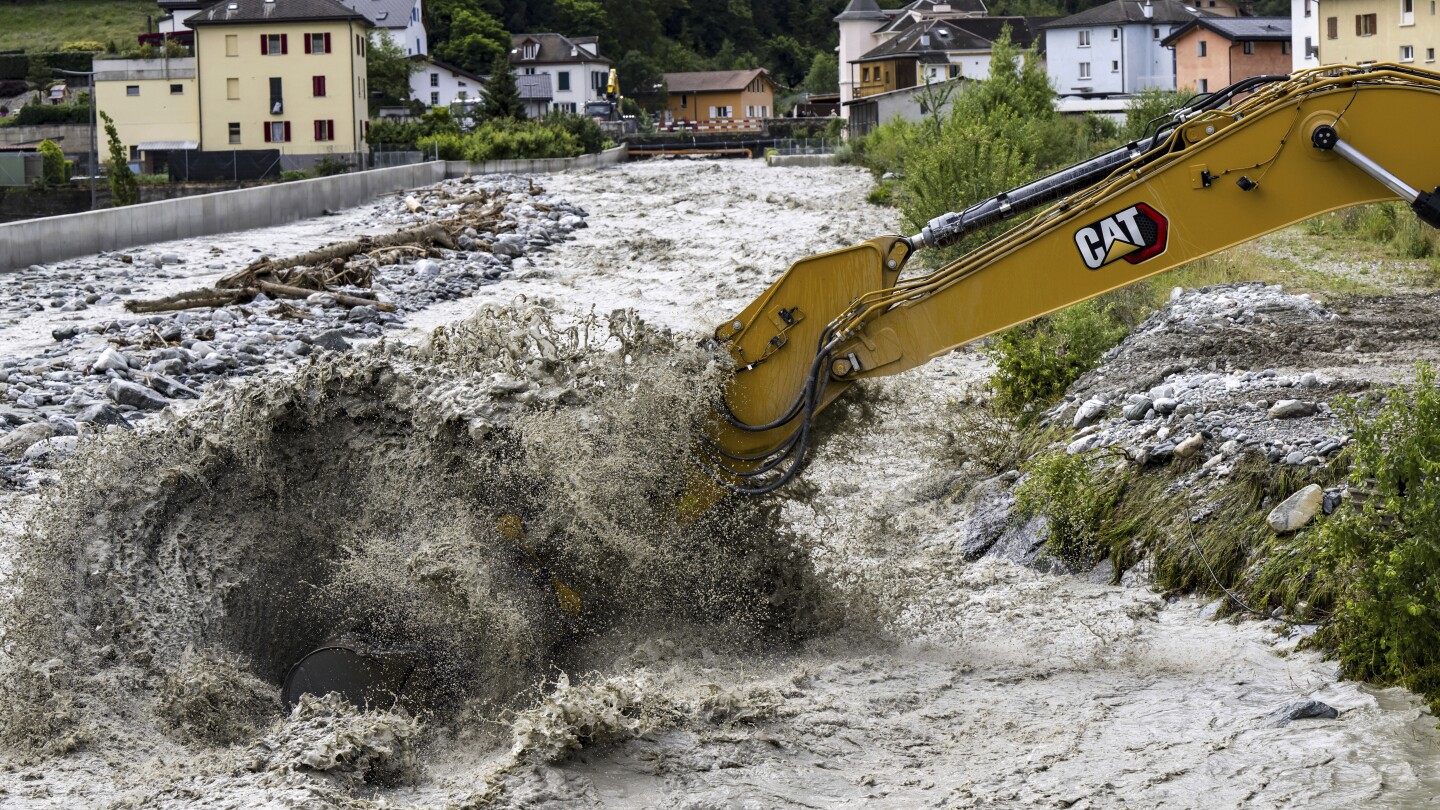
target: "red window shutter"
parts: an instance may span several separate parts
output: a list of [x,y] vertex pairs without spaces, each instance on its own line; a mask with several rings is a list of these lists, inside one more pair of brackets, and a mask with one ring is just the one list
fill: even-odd
[[312,79],[312,92],[314,96],[321,97],[326,95],[325,76],[314,76]]
[[268,55],[268,35],[262,34],[260,36],[261,55]]
[[312,128],[314,140],[318,141],[323,140],[323,135],[322,131],[323,123],[322,121],[317,120],[313,122]]
[[280,34],[281,48],[281,54],[283,55],[288,54],[288,34]]
[[291,141],[291,123],[287,121],[283,123],[284,135],[283,139],[286,143]]
[[333,141],[335,137],[334,134],[334,124],[333,120],[326,120],[326,140]]
[[305,34],[302,38],[303,53],[307,54],[311,54],[311,40],[309,35]]
[[331,34],[327,32],[323,34],[323,41],[324,53],[328,54],[332,52],[331,41]]
[[271,127],[269,123],[263,123],[262,126],[264,136],[263,139],[266,143],[271,142]]

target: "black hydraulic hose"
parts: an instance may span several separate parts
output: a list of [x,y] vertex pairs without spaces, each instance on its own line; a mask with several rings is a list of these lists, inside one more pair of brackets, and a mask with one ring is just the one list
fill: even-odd
[[[1151,121],[1147,126],[1169,117],[1168,125],[1163,123],[1154,134],[1074,165],[975,204],[959,213],[948,213],[930,221],[922,230],[917,243],[932,246],[946,246],[980,229],[1057,200],[1102,181],[1118,168],[1151,151],[1161,144],[1163,135],[1179,123],[1171,114]],[[1266,84],[1289,79],[1289,75],[1273,74],[1243,79],[1211,94],[1193,107],[1185,108],[1184,112],[1208,111],[1224,105],[1234,96]]]

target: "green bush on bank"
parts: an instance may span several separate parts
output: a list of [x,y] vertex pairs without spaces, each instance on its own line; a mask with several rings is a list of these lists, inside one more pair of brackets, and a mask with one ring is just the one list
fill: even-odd
[[440,159],[478,162],[490,160],[568,158],[602,150],[606,143],[603,133],[595,122],[587,117],[570,114],[553,114],[541,120],[519,122],[507,119],[484,123],[468,134],[448,133],[421,138],[418,145],[423,152],[437,154]]
[[1364,493],[1311,532],[1310,541],[1324,567],[1341,583],[1331,622],[1317,635],[1320,642],[1337,650],[1347,677],[1404,685],[1427,696],[1433,706],[1440,709],[1440,386],[1433,366],[1421,364],[1414,387],[1389,389],[1378,413],[1353,400],[1342,401],[1339,409],[1351,435],[1351,490]]

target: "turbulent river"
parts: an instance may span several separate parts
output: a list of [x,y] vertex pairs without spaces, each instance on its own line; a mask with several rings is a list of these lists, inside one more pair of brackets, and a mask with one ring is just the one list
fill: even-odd
[[[780,499],[738,507],[695,529],[676,529],[666,487],[678,477],[715,371],[695,338],[740,309],[792,260],[897,229],[892,211],[864,203],[869,177],[854,169],[768,169],[758,162],[671,162],[541,178],[549,190],[589,210],[589,229],[535,261],[525,277],[423,312],[399,345],[314,364],[286,378],[262,381],[92,453],[49,497],[5,500],[3,578],[13,593],[29,570],[31,602],[8,614],[5,698],[32,729],[27,744],[0,754],[0,805],[7,807],[1025,807],[1431,807],[1440,795],[1440,732],[1414,695],[1347,682],[1276,623],[1212,621],[1203,602],[1027,569],[1001,559],[962,560],[967,479],[952,445],[956,408],[988,372],[978,354],[958,352],[902,377],[875,383],[841,406],[804,478]],[[319,700],[283,716],[273,682],[312,635],[340,625],[421,643],[432,660],[429,713],[359,713]],[[557,576],[579,587],[598,618],[576,625],[556,616],[546,585],[494,528],[509,513],[524,514],[528,536]],[[1302,700],[1323,700],[1339,718],[1282,721],[1277,712]],[[101,624],[126,648],[86,644]]]

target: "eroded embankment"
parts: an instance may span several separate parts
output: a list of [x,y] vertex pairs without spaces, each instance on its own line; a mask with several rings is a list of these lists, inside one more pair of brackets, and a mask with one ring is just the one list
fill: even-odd
[[[703,626],[724,646],[805,635],[821,624],[830,604],[791,540],[770,518],[773,505],[751,500],[725,505],[697,523],[678,519],[693,441],[720,375],[706,350],[647,328],[625,312],[560,331],[542,307],[519,305],[440,330],[426,348],[385,347],[365,354],[323,356],[285,379],[249,382],[207,402],[166,429],[117,434],[88,444],[47,497],[25,536],[5,617],[0,721],[8,744],[37,751],[140,747],[157,734],[199,746],[256,742],[244,769],[338,771],[394,779],[419,731],[411,714],[440,726],[486,728],[536,699],[535,685],[578,663],[567,658],[571,640],[611,625]],[[279,683],[289,665],[318,643],[336,636],[417,648],[426,663],[407,687],[401,713],[376,714],[343,743],[318,745],[303,728],[339,730],[355,719],[336,706],[307,703],[277,732]],[[564,750],[564,734],[591,736],[585,725],[538,718],[515,730],[517,750]],[[583,595],[584,616],[572,620],[559,608],[552,576]],[[509,536],[512,515],[524,524],[523,542]],[[635,713],[620,713],[613,724],[622,732]]]

